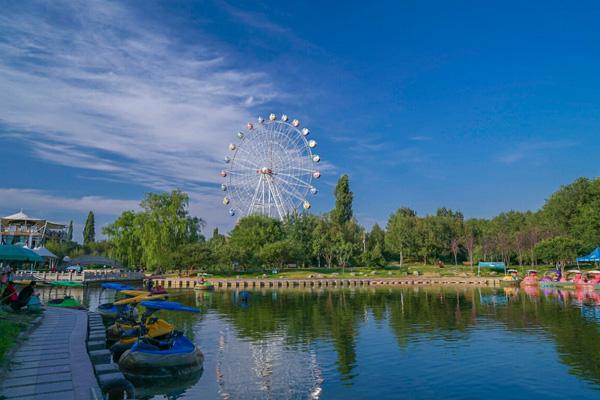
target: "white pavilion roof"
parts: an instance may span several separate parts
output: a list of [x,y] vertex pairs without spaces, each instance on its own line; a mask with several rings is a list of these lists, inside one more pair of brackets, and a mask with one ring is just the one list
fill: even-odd
[[61,229],[66,227],[66,225],[58,223],[51,222],[45,219],[35,218],[30,217],[21,210],[14,214],[4,217],[0,218],[0,223],[3,225],[7,225],[11,223],[26,222],[34,223],[37,225],[47,225],[48,228],[55,229]]

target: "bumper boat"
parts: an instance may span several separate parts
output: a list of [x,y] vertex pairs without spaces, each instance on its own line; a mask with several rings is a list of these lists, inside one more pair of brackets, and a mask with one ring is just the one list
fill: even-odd
[[197,282],[194,287],[194,290],[209,291],[214,290],[215,287],[214,286],[211,282],[207,281],[203,282]]
[[65,296],[64,298],[60,298],[47,301],[47,306],[53,307],[68,308],[72,308],[81,309],[82,307],[80,302],[76,299],[70,296]]
[[[125,351],[119,361],[119,367],[124,374],[138,378],[146,378],[150,379],[176,375],[177,376],[192,374],[202,370],[204,356],[198,347],[179,331],[175,331],[162,339],[158,340],[145,336],[138,339],[129,350]],[[197,313],[199,310],[195,308],[184,306],[178,303],[162,301],[144,301],[139,303],[147,309],[146,313],[152,313],[159,310]]]
[[507,275],[506,275],[500,279],[500,285],[506,287],[514,286],[518,286],[521,282],[522,280],[518,275],[518,271],[514,269],[511,269],[507,270]]

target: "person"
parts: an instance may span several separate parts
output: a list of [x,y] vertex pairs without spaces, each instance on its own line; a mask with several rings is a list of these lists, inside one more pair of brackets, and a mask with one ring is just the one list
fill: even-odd
[[0,287],[3,287],[7,285],[8,281],[8,274],[6,272],[2,272],[2,274],[0,276]]
[[147,291],[151,292],[153,288],[153,283],[152,279],[148,279],[147,286]]
[[11,308],[16,311],[27,305],[31,297],[34,293],[35,285],[36,287],[36,282],[32,280],[26,287],[22,289],[18,295],[17,300],[11,303]]
[[15,286],[13,282],[12,281],[8,281],[7,286],[4,291],[1,298],[1,304],[9,305],[10,304],[17,301],[18,299],[17,291]]

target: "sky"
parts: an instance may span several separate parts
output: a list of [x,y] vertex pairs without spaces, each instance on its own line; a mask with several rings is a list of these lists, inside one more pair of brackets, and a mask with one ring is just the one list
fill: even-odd
[[206,220],[208,233],[214,226],[227,231],[236,223],[221,203],[220,174],[229,143],[248,121],[274,113],[300,119],[318,143],[322,174],[311,212],[322,213],[334,207],[333,186],[342,174],[348,174],[355,197],[354,210],[359,222],[368,227],[377,222],[382,225],[397,207],[408,206],[425,215],[443,206],[461,210],[468,217],[490,217],[507,210],[536,210],[555,189],[581,176],[600,176],[600,74],[600,5],[593,2],[462,2],[382,1],[378,2],[186,1],[57,1],[1,1],[0,29],[0,215],[20,211],[62,222],[75,221],[75,239],[80,239],[87,211],[95,211],[98,231],[126,209],[136,209],[144,193],[180,189],[190,194],[190,212]]

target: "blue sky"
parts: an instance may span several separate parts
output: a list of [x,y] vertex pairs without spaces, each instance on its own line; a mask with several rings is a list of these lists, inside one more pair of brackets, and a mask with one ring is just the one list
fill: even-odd
[[564,2],[347,2],[235,2],[231,1],[89,2],[69,1],[3,3],[0,28],[0,213],[7,214],[23,209],[30,214],[64,221],[75,220],[77,237],[88,210],[95,210],[100,226],[113,220],[123,209],[134,208],[145,192],[179,188],[190,193],[192,213],[204,218],[210,227],[230,228],[234,223],[220,203],[218,171],[235,132],[257,116],[284,112],[311,128],[323,161],[323,173],[313,210],[320,213],[333,207],[333,187],[340,174],[350,174],[357,218],[367,226],[384,222],[395,208],[408,205],[424,215],[442,206],[460,209],[469,217],[489,217],[508,209],[537,209],[554,190],[580,176],[599,176],[600,98],[600,6],[592,2],[569,5]]

